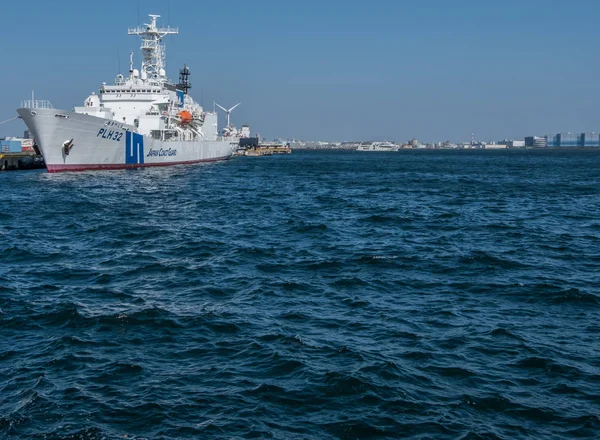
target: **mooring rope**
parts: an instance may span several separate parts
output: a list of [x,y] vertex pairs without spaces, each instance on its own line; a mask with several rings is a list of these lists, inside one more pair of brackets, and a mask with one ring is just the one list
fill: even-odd
[[11,121],[17,119],[21,118],[19,117],[21,116],[18,116],[11,118],[4,121],[0,122],[0,125]]

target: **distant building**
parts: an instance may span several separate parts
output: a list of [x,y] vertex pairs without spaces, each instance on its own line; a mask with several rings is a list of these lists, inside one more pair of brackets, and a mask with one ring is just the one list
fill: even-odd
[[582,133],[581,136],[581,146],[586,147],[596,147],[600,146],[600,133],[590,132],[592,133]]
[[519,140],[513,140],[505,139],[496,143],[500,145],[504,145],[508,148],[516,148],[525,147],[525,141]]
[[575,147],[579,146],[579,142],[580,136],[579,134],[571,133],[560,133],[557,135],[558,145],[556,146],[565,147]]
[[547,142],[547,147],[556,147],[560,146],[559,140],[557,137],[557,135],[547,135],[546,137],[545,135]]
[[547,146],[550,147],[571,148],[576,147],[600,147],[600,134],[595,132],[587,132],[585,133],[561,133],[546,136],[547,140]]
[[525,137],[525,146],[530,147],[539,148],[543,148],[547,146],[547,138],[545,137],[533,136],[529,137]]
[[23,138],[9,137],[4,139],[0,140],[0,153],[9,153],[30,152],[34,152],[34,140],[29,138]]
[[6,138],[8,139],[0,140],[0,153],[14,153],[21,152],[22,145],[20,140],[16,140],[11,138]]

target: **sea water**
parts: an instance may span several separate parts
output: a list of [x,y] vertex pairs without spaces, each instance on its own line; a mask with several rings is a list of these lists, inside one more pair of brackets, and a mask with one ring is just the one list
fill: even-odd
[[600,151],[407,151],[384,153],[294,151],[291,155],[235,159],[217,164],[106,172],[51,174],[40,171],[0,173],[0,438],[79,439],[226,439],[249,438],[300,439],[426,438],[444,439],[597,438],[600,432]]

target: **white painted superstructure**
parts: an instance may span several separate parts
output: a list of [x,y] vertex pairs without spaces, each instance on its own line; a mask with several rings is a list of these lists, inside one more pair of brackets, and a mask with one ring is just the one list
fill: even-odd
[[163,38],[179,33],[177,28],[159,28],[157,24],[158,15],[150,15],[150,23],[142,27],[129,29],[128,34],[141,36],[142,61],[140,70],[133,68],[133,54],[130,54],[129,76],[117,75],[113,85],[103,83],[98,94],[93,93],[84,101],[84,105],[71,111],[25,106],[17,110],[33,135],[50,172],[73,170],[129,168],[135,167],[169,165],[226,159],[230,157],[238,144],[237,131],[224,131],[229,136],[219,136],[217,112],[207,112],[189,96],[188,92],[191,87],[189,80],[190,71],[187,66],[180,70],[179,84],[171,84],[166,75],[166,59]]

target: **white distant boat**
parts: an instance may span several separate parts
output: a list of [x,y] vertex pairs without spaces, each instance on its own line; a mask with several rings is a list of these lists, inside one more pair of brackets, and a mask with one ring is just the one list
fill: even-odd
[[388,142],[365,142],[367,143],[362,143],[357,147],[356,151],[375,151],[382,152],[399,151],[400,147],[394,143]]
[[178,30],[169,27],[160,29],[157,24],[158,15],[150,15],[150,24],[128,30],[128,34],[141,36],[143,60],[139,71],[133,68],[133,54],[130,54],[129,76],[117,75],[114,85],[102,84],[98,95],[93,93],[85,101],[83,107],[76,107],[72,112],[37,105],[33,101],[17,111],[33,135],[46,163],[49,172],[101,169],[113,169],[184,164],[222,160],[229,158],[238,146],[237,132],[227,131],[225,136],[219,136],[216,112],[207,112],[188,95],[190,70],[185,66],[180,71],[179,84],[170,83],[166,76],[165,47],[161,40],[168,35],[178,34]]

